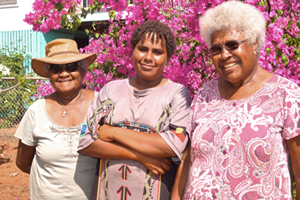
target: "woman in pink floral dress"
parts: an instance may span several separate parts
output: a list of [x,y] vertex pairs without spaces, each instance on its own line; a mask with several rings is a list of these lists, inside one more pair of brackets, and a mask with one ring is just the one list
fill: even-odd
[[[243,199],[292,199],[291,190],[291,178],[289,165],[296,179],[298,198],[300,198],[300,119],[300,90],[298,86],[287,79],[273,74],[261,68],[258,63],[259,52],[264,42],[266,24],[262,13],[253,6],[236,1],[229,1],[207,11],[205,15],[200,19],[201,34],[209,47],[215,69],[220,77],[205,84],[201,87],[192,104],[190,114],[190,126],[187,130],[190,136],[191,144],[177,175],[176,184],[173,189],[173,199],[180,198],[181,194],[185,200],[216,199],[226,200]],[[287,164],[289,155],[291,159],[291,165]]]

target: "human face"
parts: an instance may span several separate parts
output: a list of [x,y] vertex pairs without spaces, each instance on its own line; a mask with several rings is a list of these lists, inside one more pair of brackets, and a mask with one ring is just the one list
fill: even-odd
[[256,71],[258,67],[256,55],[257,42],[253,45],[248,43],[246,39],[240,31],[232,29],[228,29],[226,30],[220,30],[213,33],[211,39],[211,44],[212,46],[216,45],[220,45],[224,47],[228,42],[233,41],[242,41],[236,49],[231,51],[226,49],[227,48],[222,48],[222,51],[220,53],[212,54],[212,60],[216,70],[220,76],[226,80],[230,83],[234,84],[243,85],[250,81]]
[[167,51],[166,47],[161,45],[161,40],[159,40],[156,45],[156,41],[155,39],[153,44],[151,40],[152,35],[147,34],[145,37],[144,43],[142,45],[141,39],[134,48],[133,55],[134,67],[136,71],[136,79],[141,82],[155,83],[159,83],[162,79],[162,75],[164,68],[168,61],[167,52]]
[[83,73],[79,63],[78,61],[78,66],[76,71],[71,70],[70,72],[66,70],[66,68],[64,65],[61,70],[61,71],[57,73],[54,71],[55,73],[54,73],[49,69],[48,74],[49,72],[50,81],[53,87],[57,92],[62,94],[65,95],[70,95],[70,96],[74,95],[81,89],[82,85],[83,77]]

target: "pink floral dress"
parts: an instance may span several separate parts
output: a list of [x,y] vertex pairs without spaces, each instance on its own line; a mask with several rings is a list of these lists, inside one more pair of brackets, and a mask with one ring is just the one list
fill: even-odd
[[289,153],[285,141],[300,135],[300,123],[299,119],[300,103],[300,90],[298,86],[292,82],[284,78],[274,75],[262,88],[249,98],[241,100],[226,100],[220,94],[218,88],[218,80],[216,79],[207,83],[202,87],[192,103],[190,118],[190,126],[186,129],[190,133],[191,145],[191,160],[189,174],[189,178],[183,199],[187,200],[214,199],[219,199],[223,200],[246,199],[254,200],[259,199],[292,199],[291,192],[291,177],[288,162],[288,157]]

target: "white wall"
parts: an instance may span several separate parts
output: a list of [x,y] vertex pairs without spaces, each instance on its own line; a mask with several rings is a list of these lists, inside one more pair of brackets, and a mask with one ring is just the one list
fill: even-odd
[[27,24],[22,20],[25,18],[25,14],[27,14],[32,11],[32,5],[34,1],[35,0],[18,0],[18,5],[13,7],[0,7],[0,31],[4,31],[23,30],[31,30],[32,26]]

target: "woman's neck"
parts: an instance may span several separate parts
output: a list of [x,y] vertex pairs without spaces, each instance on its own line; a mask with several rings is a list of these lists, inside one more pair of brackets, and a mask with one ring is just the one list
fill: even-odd
[[63,105],[74,104],[72,103],[77,102],[79,98],[81,98],[83,91],[83,89],[81,89],[77,91],[76,92],[71,94],[67,94],[56,92],[55,94],[60,101]]
[[168,79],[161,77],[155,80],[151,81],[147,81],[140,78],[136,76],[129,78],[129,82],[132,87],[137,90],[143,90],[145,89],[158,87],[165,84],[168,80]]
[[240,99],[244,99],[249,97],[253,95],[255,93],[273,76],[273,74],[265,70],[260,67],[258,67],[258,68],[255,74],[254,74],[243,82],[237,83],[231,83],[221,77],[220,76],[219,83],[219,91],[222,97],[228,100]]

